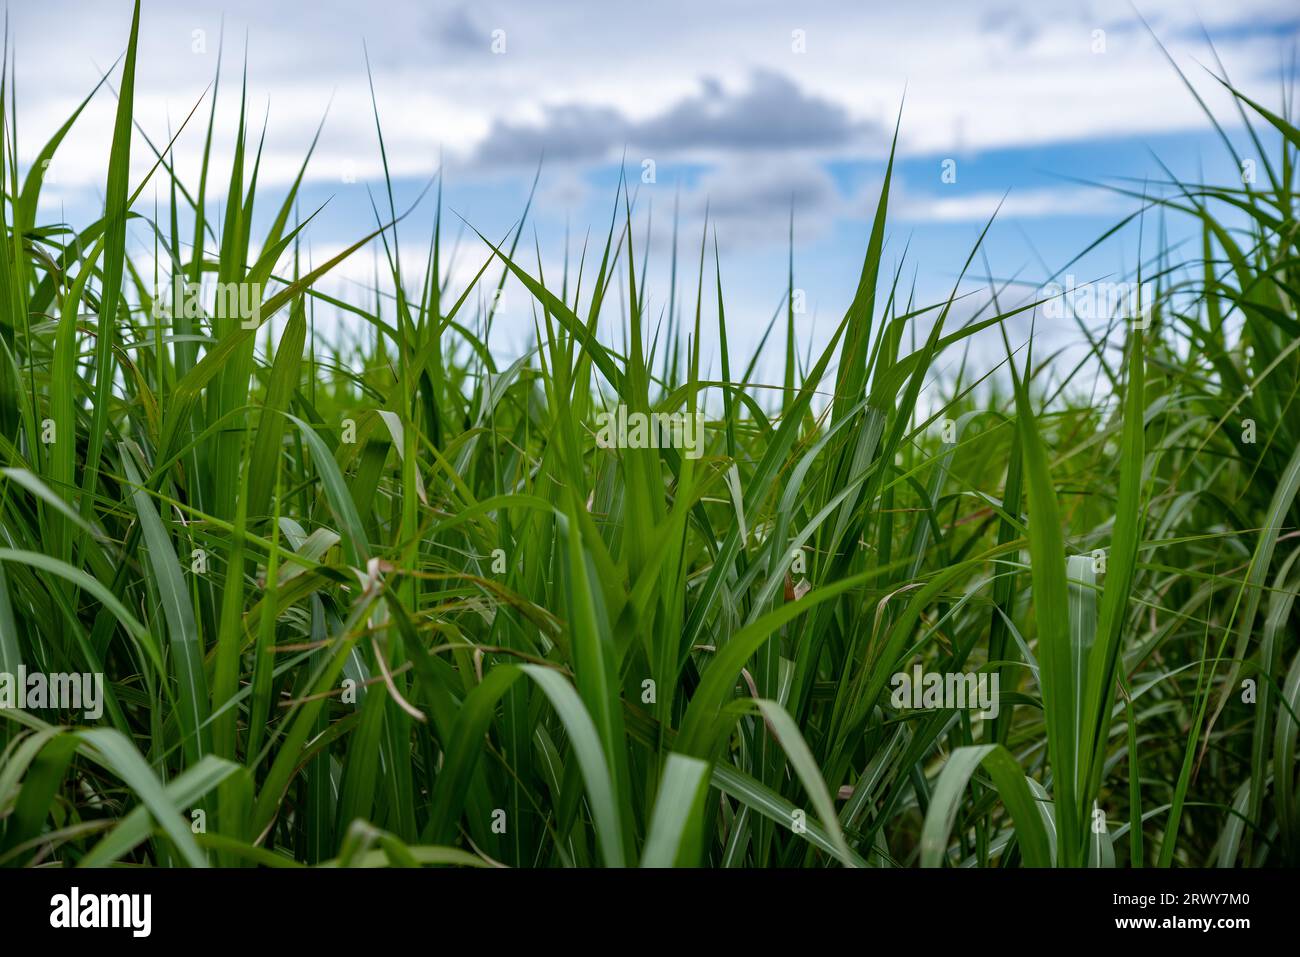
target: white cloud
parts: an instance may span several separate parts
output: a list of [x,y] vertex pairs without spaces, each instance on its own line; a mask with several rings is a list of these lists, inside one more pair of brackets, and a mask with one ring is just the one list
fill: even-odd
[[[605,9],[593,17],[589,3],[512,1],[430,7],[412,0],[387,3],[381,16],[350,0],[321,0],[308,5],[229,0],[220,5],[189,0],[144,8],[137,97],[141,123],[160,143],[211,82],[223,9],[226,46],[221,137],[228,143],[246,32],[248,41],[250,113],[258,127],[269,100],[272,120],[262,167],[264,183],[283,183],[293,176],[327,101],[335,101],[311,176],[337,180],[348,163],[364,177],[377,173],[378,154],[361,46],[368,43],[391,168],[401,176],[432,173],[444,148],[450,157],[491,156],[495,144],[515,159],[538,144],[525,134],[568,117],[564,140],[596,136],[595,148],[576,151],[575,160],[604,158],[626,138],[645,138],[671,153],[711,148],[718,159],[752,149],[764,131],[819,148],[824,155],[862,155],[878,145],[844,131],[890,128],[906,83],[902,149],[914,155],[1205,127],[1207,122],[1123,0],[962,3],[893,6],[839,4],[795,9],[781,3],[705,4],[683,0]],[[17,51],[21,155],[29,161],[42,144],[121,51],[129,27],[120,7],[83,0],[50,0],[11,11]],[[1244,0],[1201,11],[1234,78],[1269,99],[1282,31],[1295,35],[1284,0]],[[113,97],[103,91],[76,127],[60,159],[65,186],[98,186],[112,126]],[[1214,62],[1198,36],[1195,9],[1181,0],[1142,3],[1144,12],[1190,74],[1201,77],[1196,61]],[[206,104],[176,148],[182,170],[198,169]],[[506,30],[506,53],[491,53],[491,33]],[[791,50],[793,29],[806,32],[806,53]],[[1093,30],[1106,31],[1106,52],[1092,52]],[[1223,104],[1223,94],[1210,81],[1202,85],[1212,103]],[[457,175],[476,175],[476,164],[461,162]],[[204,31],[205,52],[194,52],[196,30]],[[148,164],[147,150],[136,148],[140,169]]]
[[948,197],[932,194],[922,196],[899,190],[890,206],[900,220],[918,222],[985,222],[997,212],[999,220],[1067,215],[1095,215],[1122,207],[1118,200],[1099,189],[1079,188],[1033,189],[1007,193],[982,191]]

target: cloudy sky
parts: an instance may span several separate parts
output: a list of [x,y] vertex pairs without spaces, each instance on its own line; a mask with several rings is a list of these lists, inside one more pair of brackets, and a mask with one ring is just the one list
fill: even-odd
[[[261,189],[291,181],[321,117],[329,112],[302,206],[329,203],[309,232],[316,256],[343,245],[374,223],[367,191],[382,175],[366,70],[367,52],[399,207],[443,169],[446,206],[489,235],[500,236],[520,216],[540,158],[544,157],[531,223],[549,273],[563,261],[566,226],[576,250],[587,230],[604,239],[621,165],[637,190],[637,244],[651,236],[651,309],[665,306],[674,204],[685,258],[693,258],[707,204],[716,233],[737,346],[755,342],[784,294],[788,217],[794,207],[796,285],[806,290],[809,341],[840,317],[855,283],[895,121],[902,112],[887,259],[893,265],[907,248],[905,274],[925,302],[945,295],[985,220],[1007,196],[986,248],[992,274],[1038,283],[1135,207],[1132,200],[1083,183],[1164,178],[1161,163],[1180,176],[1227,181],[1236,174],[1208,122],[1128,2],[776,2],[752,0],[412,2],[144,0],[137,86],[138,117],[151,138],[162,143],[205,93],[224,47],[217,150],[229,147],[237,111],[239,73],[246,55],[250,114],[267,118]],[[20,157],[29,160],[124,49],[131,9],[127,0],[46,0],[9,7],[11,43],[16,50]],[[1240,0],[1196,6],[1179,0],[1139,0],[1137,8],[1238,139],[1235,113],[1205,69],[1216,66],[1204,29],[1234,84],[1274,107],[1300,28],[1300,14],[1288,0]],[[114,103],[111,91],[100,92],[56,160],[41,214],[49,221],[92,218],[100,202]],[[1120,234],[1084,264],[1097,275],[1132,267],[1138,235]],[[207,102],[176,145],[181,174],[197,171]],[[412,249],[426,237],[433,206],[427,201],[402,227]],[[463,237],[457,268],[469,271],[483,249]],[[521,337],[532,322],[522,310],[500,335]],[[351,268],[354,285],[374,268],[365,257]],[[139,171],[147,169],[147,146],[136,140]]]

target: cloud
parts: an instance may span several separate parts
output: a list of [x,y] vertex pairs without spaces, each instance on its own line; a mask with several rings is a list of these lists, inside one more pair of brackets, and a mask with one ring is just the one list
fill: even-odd
[[[305,21],[285,5],[256,0],[173,0],[143,17],[136,97],[142,126],[160,142],[211,84],[224,12],[227,63],[238,59],[239,37],[249,35],[249,103],[272,102],[272,122],[263,157],[262,183],[290,183],[327,101],[335,102],[308,179],[337,181],[346,162],[363,178],[374,175],[377,146],[358,31],[366,35],[390,165],[397,175],[430,175],[442,153],[469,176],[531,171],[541,153],[579,163],[617,160],[626,145],[632,158],[689,152],[710,163],[764,151],[860,154],[877,145],[878,124],[892,125],[904,81],[908,85],[900,143],[903,155],[938,154],[1206,128],[1208,122],[1132,15],[1128,0],[1091,0],[1086,9],[1066,0],[951,2],[934,7],[811,6],[796,18],[809,37],[806,56],[791,53],[789,7],[772,0],[751,0],[740,19],[729,6],[662,0],[652,17],[634,7],[597,18],[578,2],[449,0],[435,9],[425,0],[391,0],[382,18],[359,15],[354,0],[315,0],[319,15]],[[27,163],[121,52],[127,27],[120,10],[82,0],[13,5],[22,162]],[[1294,0],[1238,0],[1201,11],[1234,80],[1263,102],[1272,102],[1279,39],[1296,34]],[[102,188],[102,155],[112,135],[114,98],[104,90],[84,113],[60,153],[63,187]],[[1187,0],[1144,0],[1143,9],[1176,58],[1200,78],[1195,62],[1213,63]],[[182,170],[198,170],[206,104],[176,146]],[[1236,114],[1225,92],[1207,79],[1201,91],[1229,125]],[[509,53],[498,57],[488,49],[496,27],[510,31]],[[1109,45],[1104,57],[1091,53],[1091,30],[1105,27]],[[222,104],[216,142],[228,142],[232,112]],[[207,30],[207,54],[192,50],[193,30]],[[136,148],[137,175],[148,170],[149,151]],[[213,196],[224,187],[214,175]]]
[[497,118],[475,153],[476,162],[487,165],[532,165],[544,152],[548,159],[575,162],[596,162],[616,158],[623,149],[681,155],[803,150],[841,147],[881,133],[877,127],[852,120],[843,104],[803,91],[791,78],[773,70],[753,70],[747,87],[731,91],[714,78],[701,79],[698,91],[676,101],[661,112],[638,120],[613,107],[576,103],[544,106],[541,123],[523,123]]
[[650,147],[693,149],[699,147],[741,150],[831,147],[844,145],[871,128],[853,122],[844,107],[825,98],[806,94],[790,79],[776,71],[760,70],[753,72],[749,89],[730,95],[716,81],[704,80],[700,95],[682,100],[660,116],[649,120],[633,131],[632,139]]
[[835,209],[845,205],[830,175],[819,162],[775,157],[764,157],[750,162],[734,162],[716,168],[700,180],[683,203],[690,219],[702,220],[706,206],[709,217],[729,245],[753,242],[785,243],[788,233],[790,211],[793,206],[798,239],[808,239],[820,234]]
[[1017,190],[1010,193],[984,191],[952,196],[910,194],[900,189],[891,207],[901,221],[950,223],[987,221],[996,211],[999,220],[1072,215],[1096,215],[1108,213],[1119,208],[1114,196],[1099,189],[1074,188]]
[[656,255],[665,254],[672,246],[675,221],[679,254],[691,249],[696,256],[706,222],[711,245],[713,233],[724,250],[765,248],[784,249],[788,242],[793,207],[795,244],[811,243],[826,236],[845,215],[855,212],[851,196],[844,195],[824,163],[812,155],[756,154],[728,159],[675,186],[671,184],[647,187],[632,179],[634,235],[640,244],[652,210],[653,229],[649,237]]
[[472,14],[468,5],[461,5],[433,23],[435,39],[445,48],[458,51],[470,49],[486,49],[490,36],[490,30],[483,28]]
[[548,160],[566,162],[596,161],[608,158],[620,140],[626,141],[630,123],[615,109],[575,104],[546,107],[544,123],[537,125],[522,125],[499,119],[494,122],[486,138],[476,151],[475,159],[478,164],[495,166],[534,165],[543,154]]
[[1027,11],[1012,5],[1002,5],[985,10],[979,17],[979,29],[983,34],[1004,38],[1014,46],[1025,47],[1033,43],[1040,34],[1040,27]]

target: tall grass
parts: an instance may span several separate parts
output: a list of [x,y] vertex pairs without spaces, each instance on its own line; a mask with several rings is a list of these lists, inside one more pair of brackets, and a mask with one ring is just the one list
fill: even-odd
[[[401,218],[387,174],[376,225],[323,265],[305,265],[298,179],[265,213],[241,95],[231,162],[214,162],[212,126],[232,99],[218,78],[175,136],[205,138],[198,182],[176,175],[169,142],[152,143],[133,124],[138,8],[120,69],[102,218],[83,228],[37,222],[43,171],[78,114],[20,172],[11,68],[4,71],[4,243],[0,255],[0,670],[105,674],[104,718],[78,725],[52,709],[0,712],[0,861],[6,864],[301,865],[1113,866],[1296,863],[1300,852],[1296,775],[1300,658],[1295,616],[1300,438],[1294,125],[1237,94],[1267,180],[1249,189],[1172,181],[1133,198],[1146,241],[1132,277],[1156,291],[1148,324],[1120,314],[1079,330],[1090,355],[1080,366],[1013,343],[1006,320],[1034,320],[1045,298],[1005,306],[1006,287],[973,294],[976,242],[948,298],[920,305],[884,258],[892,159],[877,203],[852,303],[820,353],[800,354],[789,305],[780,384],[757,381],[761,357],[729,354],[725,288],[707,230],[680,310],[647,313],[645,250],[634,249],[632,196],[620,186],[609,228],[558,278],[519,251],[528,210],[504,241],[480,235],[481,267],[465,289],[449,285],[439,184],[425,199],[438,211],[421,276],[402,269]],[[920,661],[928,672],[997,675],[1000,713],[896,707],[892,678]],[[631,413],[704,413],[702,453],[599,443],[597,416],[621,406]],[[535,345],[508,365],[487,346],[495,292],[509,279],[526,288],[535,311]],[[376,249],[387,268],[370,308],[344,304],[324,291],[328,274],[359,249]],[[173,279],[260,291],[255,323],[206,298],[202,315],[188,315]],[[939,364],[982,331],[1002,329],[1007,358],[994,369],[945,375]],[[339,308],[370,331],[360,359],[316,339],[315,314]],[[1197,258],[1175,260],[1158,227],[1166,217],[1191,217],[1204,237]],[[213,169],[229,166],[222,217],[212,218]],[[156,248],[148,268],[128,256],[128,229]],[[717,331],[721,377],[705,370],[700,341]],[[625,349],[602,341],[609,315],[623,316]],[[1100,375],[1107,400],[1091,401],[1075,380]],[[131,157],[145,150],[150,175],[133,183]]]

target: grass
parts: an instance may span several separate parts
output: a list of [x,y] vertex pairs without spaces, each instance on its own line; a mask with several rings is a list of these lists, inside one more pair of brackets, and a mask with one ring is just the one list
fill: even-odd
[[[1257,186],[1156,182],[1132,193],[1143,251],[1131,278],[1154,292],[1148,324],[1117,314],[1078,321],[1084,364],[1013,344],[1007,320],[1041,322],[1044,296],[1006,308],[1010,290],[975,278],[976,243],[947,299],[920,305],[884,258],[890,175],[885,176],[852,303],[820,354],[796,349],[791,259],[781,383],[756,381],[759,356],[732,356],[715,237],[701,236],[696,274],[662,321],[646,312],[644,250],[634,249],[633,197],[621,186],[609,227],[562,276],[547,278],[519,249],[528,211],[501,242],[477,233],[481,267],[467,288],[449,286],[439,181],[422,276],[404,271],[391,181],[354,245],[322,265],[305,266],[297,181],[266,207],[242,105],[222,217],[212,218],[213,123],[230,102],[219,76],[174,136],[206,137],[198,182],[174,176],[170,142],[153,143],[133,122],[138,8],[115,82],[117,120],[107,154],[104,217],[82,228],[37,222],[43,168],[78,115],[20,172],[12,72],[4,70],[4,241],[0,262],[0,670],[105,674],[103,719],[77,725],[54,709],[0,711],[0,862],[6,865],[903,866],[1250,866],[1300,863],[1297,763],[1300,438],[1295,163],[1300,133],[1289,120],[1236,93],[1264,174]],[[919,661],[927,671],[998,677],[1000,713],[895,707],[890,682]],[[632,413],[704,413],[703,453],[597,444],[595,416],[621,405]],[[532,297],[535,345],[508,363],[488,349],[495,297],[510,276]],[[324,290],[331,269],[364,248],[388,264],[370,308],[342,305]],[[175,277],[260,291],[255,324],[207,299],[197,317],[173,293]],[[978,374],[940,369],[980,331],[1003,330],[1006,361]],[[316,312],[342,308],[368,331],[356,346],[317,338]],[[702,362],[703,315],[715,304],[722,371],[713,379]],[[1162,239],[1171,218],[1194,223],[1203,241],[1192,257]],[[150,236],[156,267],[128,256],[128,230]],[[621,350],[601,340],[613,314],[626,326]],[[143,150],[153,169],[133,183],[131,157]]]

